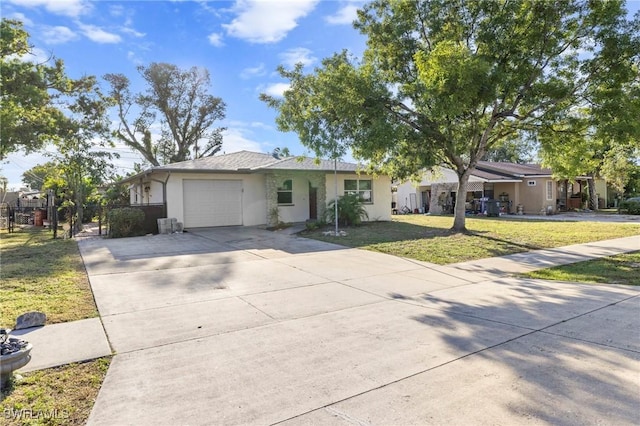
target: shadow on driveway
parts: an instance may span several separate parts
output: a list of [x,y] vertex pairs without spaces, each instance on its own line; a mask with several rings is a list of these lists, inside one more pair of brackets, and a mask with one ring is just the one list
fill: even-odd
[[[501,411],[509,412],[513,418],[530,418],[550,424],[592,424],[603,422],[614,424],[638,424],[640,420],[640,383],[636,371],[640,357],[640,345],[637,338],[640,327],[640,296],[633,292],[626,297],[622,287],[600,287],[589,285],[574,285],[533,280],[520,280],[516,287],[514,279],[494,283],[506,285],[503,292],[493,285],[476,285],[476,294],[463,295],[458,292],[439,292],[435,295],[425,295],[422,301],[425,306],[437,309],[437,314],[426,313],[413,318],[429,328],[436,319],[446,326],[439,327],[438,338],[452,349],[470,352],[471,356],[459,365],[460,371],[483,382],[482,391],[474,395],[475,405],[502,403]],[[455,330],[461,315],[529,328],[531,333],[474,353],[473,343],[479,336],[458,334]],[[504,397],[490,401],[492,393],[497,392],[501,385],[503,392],[514,393],[518,398]]]

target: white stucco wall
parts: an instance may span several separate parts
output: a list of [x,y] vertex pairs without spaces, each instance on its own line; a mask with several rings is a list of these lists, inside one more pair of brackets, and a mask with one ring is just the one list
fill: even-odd
[[211,174],[202,173],[172,173],[167,184],[167,201],[168,217],[173,217],[177,218],[179,222],[184,222],[183,187],[183,180],[188,179],[240,180],[243,182],[242,206],[243,218],[243,225],[250,226],[265,224],[267,219],[266,204],[266,188],[264,175],[256,174],[216,174],[214,179]]
[[410,202],[411,194],[416,194],[416,198],[417,200],[419,190],[414,182],[408,181],[401,184],[397,185],[396,201],[397,199],[396,209],[401,210],[405,205],[410,208]]
[[[371,179],[373,184],[373,203],[364,205],[369,217],[369,221],[384,221],[391,220],[391,204],[392,200],[391,185],[391,179],[387,176],[378,176],[374,177],[366,175],[342,174],[337,174],[338,186],[338,196],[344,195],[344,179]],[[334,174],[326,174],[326,197],[327,203],[335,198],[335,181]]]
[[[267,178],[265,174],[234,174],[182,173],[172,172],[169,177],[166,184],[167,204],[167,216],[177,218],[179,222],[184,222],[184,205],[183,180],[205,179],[222,180],[241,180],[243,188],[242,201],[243,225],[248,226],[262,225],[267,224],[269,216],[267,209]],[[391,220],[391,182],[389,177],[385,176],[372,177],[367,175],[338,174],[338,185],[339,195],[344,194],[344,179],[371,179],[373,186],[373,203],[365,205],[370,220]],[[309,204],[309,178],[304,172],[295,172],[285,175],[279,175],[278,178],[291,178],[293,182],[293,203],[289,205],[278,205],[279,215],[279,220],[283,222],[302,222],[310,219]],[[146,177],[141,181],[132,182],[130,192],[132,204],[163,203],[163,185]],[[318,192],[318,205],[322,204],[324,199],[328,202],[334,198],[334,176],[331,172],[321,176],[326,179],[326,187],[319,186],[318,177],[313,178],[313,186],[325,193]],[[151,175],[155,179],[164,181],[168,176],[164,174],[160,176]],[[143,188],[148,185],[150,189],[147,193]],[[137,203],[135,201],[136,190],[138,194]]]
[[[279,215],[279,220],[286,223],[299,222],[303,222],[309,219],[309,180],[303,176],[293,176],[289,177],[284,177],[277,179],[280,181],[287,179],[292,179],[292,193],[293,201],[291,205],[278,205]],[[281,185],[282,181],[277,184]]]

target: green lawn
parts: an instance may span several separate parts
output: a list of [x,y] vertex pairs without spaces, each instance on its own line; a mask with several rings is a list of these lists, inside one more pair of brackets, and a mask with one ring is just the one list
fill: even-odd
[[511,218],[467,218],[466,223],[469,234],[457,234],[450,231],[454,218],[447,216],[401,215],[394,217],[391,222],[376,222],[366,223],[359,227],[345,229],[348,235],[344,237],[322,236],[322,230],[303,232],[302,236],[349,246],[440,264],[446,264],[498,256],[527,251],[636,235],[640,235],[640,224],[629,224],[594,222],[578,222],[542,221]]
[[27,228],[11,233],[0,233],[0,307],[0,326],[11,328],[15,322],[16,317],[25,312],[36,310],[46,313],[48,324],[77,320],[97,316],[97,311],[89,285],[87,275],[75,241],[70,239],[53,239],[50,232],[41,228]]
[[0,395],[0,424],[7,425],[85,425],[107,371],[111,358],[106,357],[84,363],[68,365],[24,374],[23,380],[11,381],[8,389]]
[[640,286],[640,251],[636,252],[630,253],[594,260],[586,261],[572,264],[544,269],[520,275],[522,277],[574,282],[608,284],[618,284]]
[[[41,228],[25,228],[12,233],[0,232],[0,326],[11,328],[20,314],[35,310],[44,312],[47,316],[47,324],[71,321],[97,316],[97,311],[76,241],[69,239],[52,239],[52,234]],[[1,424],[19,425],[36,424],[58,425],[81,425],[86,422],[110,362],[109,357],[81,364],[74,364],[24,374],[24,380],[13,382],[0,396],[0,406]]]

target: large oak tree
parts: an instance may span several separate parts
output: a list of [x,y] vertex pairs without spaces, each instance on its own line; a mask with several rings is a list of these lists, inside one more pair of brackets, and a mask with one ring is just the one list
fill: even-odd
[[33,53],[33,47],[29,43],[29,34],[25,31],[21,22],[2,18],[0,25],[0,161],[10,153],[21,150],[26,153],[40,150],[45,144],[59,137],[59,123],[65,116],[57,104],[58,98],[62,95],[72,93],[78,89],[78,82],[70,79],[66,76],[62,60],[53,58],[42,63],[37,62]]
[[[138,68],[147,86],[145,93],[131,93],[129,78],[121,74],[108,74],[103,77],[111,85],[110,95],[116,103],[119,126],[115,133],[116,137],[130,147],[137,151],[153,166],[213,155],[221,149],[223,127],[213,127],[217,121],[224,119],[226,106],[222,99],[208,93],[210,82],[209,72],[205,69],[193,67],[185,71],[173,64],[161,63],[154,63]],[[160,135],[155,141],[152,136],[154,132],[153,125],[160,125]]]
[[[282,99],[261,95],[262,99],[278,110],[277,123],[281,130],[297,132],[303,144],[323,156],[338,156],[349,148],[357,158],[369,160],[398,178],[406,177],[436,165],[446,165],[456,171],[459,180],[458,193],[466,194],[469,177],[479,160],[498,143],[548,128],[567,111],[582,106],[597,84],[603,93],[616,91],[630,66],[630,43],[618,42],[631,37],[622,1],[557,1],[503,0],[454,1],[448,0],[376,0],[362,8],[354,25],[367,39],[367,48],[361,61],[344,52],[328,57],[312,74],[304,74],[301,65],[290,71],[279,67],[280,74],[291,82]],[[464,202],[456,203],[453,230],[465,231]]]

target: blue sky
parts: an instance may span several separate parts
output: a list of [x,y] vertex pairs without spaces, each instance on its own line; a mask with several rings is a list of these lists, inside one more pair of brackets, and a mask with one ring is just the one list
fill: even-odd
[[[107,73],[123,73],[131,79],[133,90],[140,91],[144,87],[136,67],[154,62],[169,62],[186,69],[195,66],[207,68],[211,75],[211,93],[222,98],[227,105],[226,118],[221,124],[229,129],[225,132],[222,150],[228,153],[245,149],[270,153],[275,147],[288,147],[293,154],[308,154],[307,150],[299,144],[295,134],[278,132],[274,120],[276,113],[258,99],[260,93],[280,94],[287,86],[275,71],[279,63],[291,68],[297,62],[303,62],[310,71],[323,58],[345,48],[359,56],[365,48],[365,40],[351,25],[361,1],[322,1],[312,0],[270,1],[106,1],[65,0],[2,0],[2,17],[22,20],[39,57],[46,58],[52,54],[64,60],[69,76],[94,75],[100,77]],[[10,187],[21,187],[21,175],[26,170],[49,159],[41,155],[15,153],[8,156],[8,162],[0,165],[0,174],[8,178]],[[133,161],[141,162],[139,156],[122,144],[114,150],[122,156],[117,165],[121,174],[132,170]]]
[[[46,59],[52,54],[64,60],[68,74],[76,78],[86,75],[101,77],[107,73],[123,73],[131,79],[134,92],[142,90],[143,86],[136,67],[154,62],[169,62],[186,69],[194,66],[205,67],[210,71],[212,83],[210,92],[227,103],[226,118],[220,125],[227,127],[222,150],[228,153],[244,149],[270,153],[275,147],[288,147],[294,155],[309,154],[300,144],[295,134],[278,132],[274,122],[276,113],[257,98],[261,92],[278,95],[288,86],[275,72],[279,63],[291,68],[296,62],[303,62],[309,72],[323,58],[345,48],[359,57],[365,47],[365,40],[351,25],[357,9],[364,1],[290,0],[178,1],[2,0],[1,17],[23,20],[38,58]],[[8,178],[10,189],[21,186],[21,173],[36,165],[49,159],[41,154],[26,156],[21,153],[8,155],[8,162],[0,165],[0,174]],[[134,161],[140,162],[140,157],[122,144],[113,151],[120,153],[121,159],[115,162],[121,174],[131,171]],[[629,1],[626,8],[633,14],[640,8],[640,1]]]

